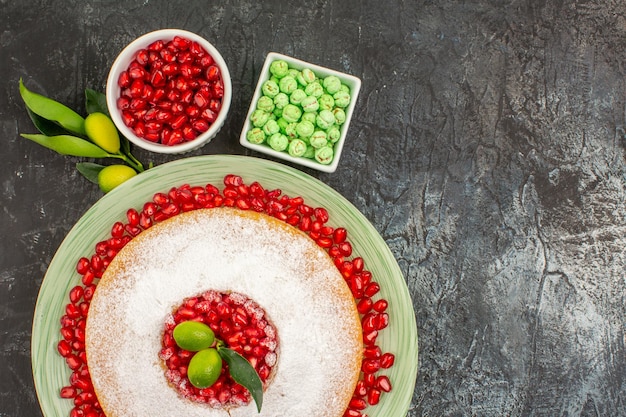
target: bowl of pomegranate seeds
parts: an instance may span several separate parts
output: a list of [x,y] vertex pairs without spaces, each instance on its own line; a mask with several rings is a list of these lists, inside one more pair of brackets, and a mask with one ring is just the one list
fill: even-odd
[[226,63],[216,48],[205,39],[191,32],[177,29],[164,29],[148,33],[136,39],[123,49],[114,62],[108,76],[106,88],[107,106],[114,122],[121,133],[136,145],[152,152],[174,154],[184,153],[200,148],[211,140],[223,126],[231,104],[232,88],[230,76]]

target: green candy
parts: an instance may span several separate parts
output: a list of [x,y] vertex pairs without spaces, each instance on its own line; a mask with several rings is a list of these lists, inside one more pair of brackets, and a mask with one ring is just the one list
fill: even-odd
[[292,77],[295,81],[296,80],[298,76],[300,73],[301,72],[296,69],[292,68],[290,68],[288,72],[288,75]]
[[296,157],[299,157],[304,155],[307,149],[307,146],[305,142],[299,139],[295,139],[290,142],[290,143],[288,147],[288,151],[289,155]]
[[256,144],[260,144],[264,142],[266,137],[266,136],[262,129],[257,127],[255,127],[247,132],[246,137],[247,140],[251,143]]
[[315,148],[311,146],[307,146],[305,153],[301,156],[305,158],[313,159],[315,158],[315,154],[316,150]]
[[294,139],[294,138],[298,137],[297,130],[297,123],[289,123],[285,128],[283,133],[290,139]]
[[278,84],[274,81],[270,79],[270,80],[265,81],[262,86],[262,93],[266,96],[271,97],[269,98],[274,98],[280,91]]
[[323,83],[323,88],[325,89],[327,93],[332,95],[339,91],[341,86],[341,82],[339,78],[337,76],[331,75],[324,78]]
[[288,103],[289,105],[289,97],[287,94],[283,93],[278,93],[274,98],[274,104],[276,108],[280,109],[284,108]]
[[328,143],[327,136],[326,132],[319,130],[317,130],[310,136],[309,141],[310,145],[317,149],[326,146]]
[[324,93],[324,89],[320,83],[316,81],[313,82],[308,84],[305,88],[305,92],[308,96],[312,96],[316,98],[317,98],[321,97]]
[[331,110],[333,109],[335,105],[334,98],[329,94],[323,94],[323,95],[319,97],[318,102],[319,104],[319,108],[323,110]]
[[301,121],[308,121],[314,124],[316,123],[316,118],[317,114],[314,112],[304,112],[301,117]]
[[298,85],[296,79],[289,75],[287,75],[280,79],[279,86],[280,92],[282,92],[288,95],[295,91],[297,89]]
[[320,148],[315,151],[315,160],[321,164],[327,165],[331,163],[333,159],[334,155],[334,150],[330,147],[326,146],[321,148]]
[[341,108],[337,107],[332,110],[335,120],[335,122],[340,125],[344,123],[346,120],[346,116],[345,111]]
[[275,107],[274,101],[273,99],[269,97],[264,95],[265,96],[261,96],[257,102],[257,109],[268,112],[268,113],[273,111]]
[[304,68],[301,72],[301,77],[303,82],[305,86],[315,81],[317,78],[315,74],[312,70],[308,68]]
[[267,136],[270,136],[280,131],[280,128],[278,124],[275,120],[271,119],[269,119],[262,128],[263,133]]
[[298,89],[294,90],[289,97],[290,103],[296,105],[301,105],[302,100],[308,97],[304,91],[304,90],[298,88]]
[[289,142],[286,136],[280,133],[276,133],[274,134],[268,138],[268,143],[272,149],[281,152],[279,151],[283,151],[288,148],[287,147],[289,143]]
[[282,78],[288,74],[289,68],[288,63],[283,60],[276,60],[271,63],[270,66],[269,70],[272,74],[278,78]]
[[252,123],[255,127],[261,127],[269,120],[270,116],[271,115],[267,112],[262,110],[257,109],[252,112],[250,119]]
[[277,123],[281,132],[283,133],[285,132],[287,127],[290,123],[282,117],[281,116],[278,120],[277,118]]
[[327,137],[328,139],[331,143],[335,143],[340,139],[341,135],[340,129],[336,126],[331,126],[333,127],[330,127],[326,133],[327,133]]
[[341,91],[339,91],[333,95],[334,101],[336,106],[343,108],[347,107],[349,105],[351,98],[350,94],[348,92],[340,90]]
[[[283,112],[282,117],[286,120],[291,123],[296,122],[298,122],[302,114],[302,113],[301,109],[297,106],[292,104],[288,104],[283,108]],[[334,120],[334,115],[333,117],[333,122]]]
[[317,114],[316,118],[316,122],[317,126],[324,130],[325,130],[331,127],[335,122],[335,117],[333,113],[329,110],[322,110]]
[[[318,99],[314,96],[307,95],[300,103],[300,105],[305,113],[310,113],[317,112],[319,108],[319,104]],[[306,91],[305,94],[306,96]]]
[[296,126],[296,132],[299,137],[303,137],[307,138],[311,136],[314,132],[315,127],[313,123],[305,120],[306,121],[300,121]]

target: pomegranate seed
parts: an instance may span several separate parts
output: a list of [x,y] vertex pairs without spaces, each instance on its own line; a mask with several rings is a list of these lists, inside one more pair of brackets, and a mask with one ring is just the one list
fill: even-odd
[[315,208],[314,212],[316,219],[322,222],[322,223],[326,223],[329,219],[329,215],[326,209],[322,207],[317,207],[319,208]]
[[390,381],[388,377],[384,375],[382,375],[377,378],[376,385],[380,390],[385,392],[389,392],[392,390],[392,386]]
[[75,398],[77,394],[77,392],[75,388],[70,386],[66,386],[61,389],[60,394],[61,398],[69,399],[71,398]]
[[66,340],[61,340],[57,345],[57,349],[59,353],[62,357],[67,357],[72,353],[72,349],[69,342]]
[[378,283],[374,282],[372,282],[366,285],[364,292],[365,296],[371,297],[373,296],[380,291],[380,287]]
[[358,398],[352,398],[349,404],[350,409],[357,410],[363,410],[367,407],[367,403],[364,399]]
[[386,353],[381,356],[380,360],[380,364],[382,368],[387,369],[394,365],[395,360],[395,356],[391,353]]
[[357,304],[357,309],[360,314],[366,314],[372,309],[373,303],[370,297],[366,297],[361,299],[360,299],[358,303]]
[[333,239],[334,243],[338,243],[336,244],[342,243],[346,240],[347,236],[347,231],[344,227],[339,227],[334,230],[333,235]]
[[381,393],[379,389],[373,388],[369,390],[367,397],[367,401],[371,407],[379,403]]
[[74,286],[70,291],[69,295],[70,301],[74,304],[78,303],[83,296],[84,292],[84,290],[82,286]]
[[76,271],[80,274],[83,275],[89,270],[90,264],[90,260],[85,257],[83,257],[79,259],[79,260],[76,267]]

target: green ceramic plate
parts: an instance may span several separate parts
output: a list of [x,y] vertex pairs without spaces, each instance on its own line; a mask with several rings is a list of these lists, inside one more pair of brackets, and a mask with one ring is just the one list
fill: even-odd
[[140,208],[157,192],[167,191],[172,187],[184,184],[201,185],[212,183],[221,188],[223,177],[230,173],[242,176],[247,184],[257,180],[267,189],[279,188],[289,196],[302,196],[309,205],[326,207],[331,217],[331,224],[345,226],[356,255],[364,257],[366,268],[370,270],[381,286],[381,296],[389,300],[390,326],[381,333],[378,340],[383,351],[393,352],[396,357],[395,365],[387,372],[394,386],[391,393],[383,395],[380,404],[367,412],[371,417],[405,416],[408,410],[414,389],[417,372],[418,352],[416,322],[411,300],[404,278],[394,257],[385,242],[365,217],[348,201],[328,186],[304,173],[284,165],[261,159],[239,156],[216,155],[187,158],[155,167],[132,179],[110,192],[90,208],[71,230],[60,246],[47,271],[40,290],[35,310],[32,334],[32,366],[36,390],[44,417],[67,417],[72,406],[71,401],[59,398],[59,389],[68,384],[69,370],[57,351],[56,346],[60,337],[60,318],[68,301],[67,292],[81,280],[74,269],[79,256],[91,256],[96,243],[108,237],[113,222],[125,219],[126,210],[130,207]]

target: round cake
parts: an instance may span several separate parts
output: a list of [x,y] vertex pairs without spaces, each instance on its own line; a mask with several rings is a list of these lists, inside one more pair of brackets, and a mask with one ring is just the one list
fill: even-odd
[[[85,347],[91,378],[99,401],[107,417],[141,417],[157,415],[248,417],[254,415],[273,417],[307,415],[322,417],[342,416],[347,408],[359,377],[363,349],[361,323],[352,294],[328,254],[303,232],[269,216],[255,212],[224,208],[196,210],[181,214],[147,229],[127,244],[115,257],[100,280],[92,300],[87,321]],[[265,388],[262,410],[258,413],[255,403],[221,409],[186,399],[166,380],[164,362],[159,357],[165,320],[183,300],[207,291],[233,292],[245,295],[262,307],[275,328],[279,345],[277,358],[272,377]]]

